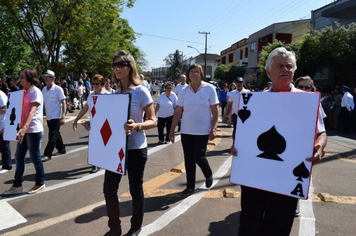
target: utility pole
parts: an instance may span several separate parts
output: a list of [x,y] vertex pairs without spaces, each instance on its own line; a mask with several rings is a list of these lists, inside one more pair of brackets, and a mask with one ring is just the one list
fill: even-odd
[[200,32],[200,31],[197,33],[201,34],[205,34],[205,48],[204,63],[204,81],[206,81],[206,70],[207,54],[207,34],[210,34],[210,32]]

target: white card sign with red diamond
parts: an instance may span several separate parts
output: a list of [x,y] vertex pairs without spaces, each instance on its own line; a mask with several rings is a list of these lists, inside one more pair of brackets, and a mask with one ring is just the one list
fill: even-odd
[[88,162],[90,164],[117,173],[124,175],[126,170],[125,165],[127,149],[127,135],[125,134],[124,123],[129,119],[131,94],[93,94],[88,98],[93,100],[88,102],[89,107],[90,121],[89,141]]
[[239,104],[232,104],[238,106],[238,115],[236,127],[235,142],[234,146],[239,156],[233,156],[231,169],[230,182],[297,198],[306,199],[308,196],[311,172],[311,162],[304,160],[313,155],[313,149],[319,110],[320,100],[320,93],[297,93],[250,92],[241,94]]

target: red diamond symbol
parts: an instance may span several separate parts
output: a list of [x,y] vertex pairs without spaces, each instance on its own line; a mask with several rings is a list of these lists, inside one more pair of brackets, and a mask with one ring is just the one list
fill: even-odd
[[96,113],[95,105],[91,110],[92,117],[94,117]]
[[93,102],[95,106],[96,104],[96,103],[98,96],[93,96]]
[[106,119],[100,131],[104,144],[105,147],[112,134],[112,131],[109,124],[108,120]]
[[121,148],[120,152],[118,154],[120,158],[121,163],[124,157],[124,152],[122,148]]

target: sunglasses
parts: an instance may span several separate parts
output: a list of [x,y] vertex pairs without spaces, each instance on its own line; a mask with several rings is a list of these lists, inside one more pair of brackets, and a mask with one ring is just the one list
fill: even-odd
[[125,67],[130,65],[128,64],[130,63],[123,61],[118,61],[120,62],[113,63],[112,66],[114,69],[117,67],[121,68],[120,69]]
[[166,87],[166,89],[172,89],[172,87]]
[[96,85],[97,86],[102,84],[100,83],[92,83],[92,85]]
[[311,89],[311,86],[306,86],[298,85],[298,88],[301,89],[305,88],[306,89]]

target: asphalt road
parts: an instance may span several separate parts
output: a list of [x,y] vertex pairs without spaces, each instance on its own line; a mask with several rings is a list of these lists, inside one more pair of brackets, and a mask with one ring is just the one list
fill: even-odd
[[[214,183],[210,190],[205,188],[203,175],[198,168],[197,173],[196,193],[187,198],[182,198],[177,194],[185,188],[185,173],[171,172],[171,168],[184,169],[183,156],[181,143],[158,145],[157,129],[146,132],[149,146],[149,156],[145,170],[144,185],[146,200],[145,216],[141,235],[165,236],[170,235],[237,235],[239,225],[238,221],[240,213],[240,187],[229,183],[231,157],[228,151],[231,144],[231,128],[219,123],[220,130],[214,145],[209,145],[208,158],[214,174]],[[67,148],[67,153],[44,163],[46,178],[46,191],[33,195],[24,194],[16,197],[5,197],[0,199],[0,235],[102,235],[108,231],[106,211],[102,189],[104,171],[102,170],[95,174],[88,174],[91,168],[87,163],[87,152],[88,134],[81,126],[75,133],[70,126],[78,111],[66,117],[67,123],[60,129]],[[320,164],[314,166],[312,172],[312,187],[309,194],[313,196],[307,201],[301,201],[301,217],[295,218],[291,236],[302,235],[355,235],[356,229],[356,170],[356,134],[342,136],[328,131],[329,137],[326,156]],[[131,200],[128,190],[128,179],[123,177],[119,191],[123,233],[130,228]],[[26,192],[34,186],[34,167],[27,156],[23,187]],[[15,170],[0,175],[0,193],[11,187]],[[237,194],[236,198],[225,198],[222,191],[227,188],[235,190]],[[317,197],[318,193],[327,193],[332,197],[334,202],[324,202]],[[42,144],[42,151],[47,143],[47,127]],[[15,152],[15,143],[11,143],[12,157]],[[159,98],[154,95],[154,101]],[[180,138],[178,132],[176,138]]]

